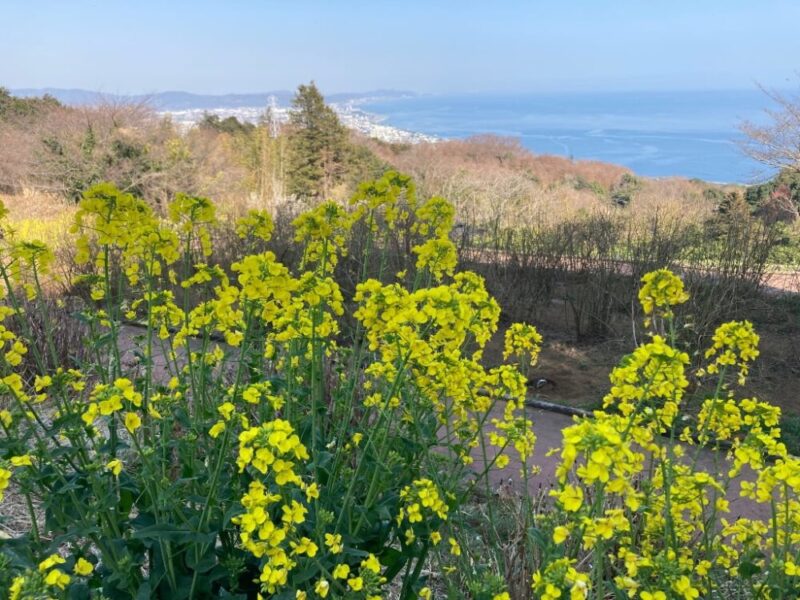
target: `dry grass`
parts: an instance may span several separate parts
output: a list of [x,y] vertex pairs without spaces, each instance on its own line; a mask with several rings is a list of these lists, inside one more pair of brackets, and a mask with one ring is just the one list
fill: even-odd
[[[27,506],[27,500],[17,484],[12,480],[4,493],[2,518],[0,518],[0,539],[16,538],[31,530],[31,526],[30,513]],[[31,499],[32,503],[36,507],[37,519],[39,522],[43,522],[44,516],[44,511],[38,509],[40,502]]]
[[452,140],[430,144],[420,144],[399,148],[373,143],[374,149],[384,160],[406,171],[417,171],[426,164],[430,169],[443,171],[479,169],[483,172],[520,173],[544,186],[548,186],[572,178],[581,178],[589,182],[594,182],[606,188],[615,184],[624,173],[631,173],[627,168],[597,161],[572,160],[551,155],[535,155],[526,149],[516,139],[484,134],[464,140]]
[[24,188],[17,194],[0,194],[0,200],[2,200],[9,212],[9,217],[11,221],[17,222],[25,220],[50,220],[63,218],[65,214],[71,214],[74,210],[74,202],[69,201],[58,195],[44,192],[31,188]]
[[688,223],[700,223],[713,216],[715,205],[702,194],[706,184],[679,178],[656,180],[642,179],[641,188],[634,198],[633,202],[629,208],[634,217],[647,221],[656,213],[668,218],[678,218]]
[[[423,195],[441,195],[456,205],[459,221],[463,223],[493,223],[499,225],[552,225],[577,218],[582,215],[606,212],[617,208],[611,198],[632,174],[627,168],[596,161],[576,161],[554,156],[536,155],[525,149],[517,140],[492,136],[480,136],[475,138],[405,146],[392,146],[368,140],[360,140],[384,161],[415,179]],[[703,193],[708,186],[703,183],[679,178],[659,179],[635,179],[635,186],[629,212],[632,216],[647,221],[656,213],[667,217],[679,216],[688,222],[699,222],[712,216],[715,205]]]

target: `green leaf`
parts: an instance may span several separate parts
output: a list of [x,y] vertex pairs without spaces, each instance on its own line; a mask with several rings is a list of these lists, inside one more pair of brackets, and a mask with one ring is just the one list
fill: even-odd
[[186,552],[186,563],[189,568],[200,573],[204,574],[208,572],[216,566],[217,560],[213,545],[209,544],[206,551],[198,557],[192,549]]
[[67,594],[67,600],[89,600],[91,596],[90,595],[90,590],[87,584],[83,582],[77,582],[69,586]]
[[154,525],[136,530],[132,533],[132,539],[151,540],[157,541],[161,540],[179,543],[191,543],[212,544],[216,538],[216,532],[210,532],[206,533],[193,531],[179,527],[163,524],[161,525]]
[[221,588],[218,593],[218,597],[222,599],[239,600],[247,600],[247,594],[233,594],[224,588]]
[[747,561],[743,561],[738,567],[738,571],[739,575],[746,579],[750,579],[755,575],[761,572],[761,568],[753,562]]
[[388,548],[380,555],[380,562],[387,567],[384,575],[388,581],[392,581],[393,579],[405,565],[407,561],[407,556],[402,552],[394,548]]
[[150,582],[146,580],[142,582],[142,583],[137,591],[136,600],[150,600],[151,596],[151,589]]
[[530,540],[540,548],[545,549],[550,546],[550,541],[546,535],[539,529],[535,527],[530,527],[528,530],[528,535]]
[[319,451],[316,453],[315,460],[316,466],[321,469],[326,469],[327,471],[328,466],[332,463],[334,456],[333,454],[327,451]]
[[319,571],[319,569],[313,561],[307,559],[305,566],[300,570],[296,570],[292,572],[292,583],[296,585],[306,582],[313,578]]

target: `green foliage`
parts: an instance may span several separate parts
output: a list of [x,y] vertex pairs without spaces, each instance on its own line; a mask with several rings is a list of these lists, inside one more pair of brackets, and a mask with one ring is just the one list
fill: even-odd
[[346,131],[333,110],[325,104],[324,98],[312,81],[309,85],[300,85],[292,102],[294,110],[291,116],[289,175],[287,183],[287,191],[300,197],[320,199],[329,196],[333,188],[342,181],[345,175],[351,150]]
[[206,113],[198,126],[202,129],[207,129],[222,133],[226,133],[230,135],[239,135],[251,133],[256,127],[251,123],[239,121],[235,116],[230,116],[222,120],[218,115]]
[[720,190],[714,190],[711,194],[709,189],[703,192],[705,197],[716,201],[716,209],[719,214],[735,218],[742,217],[747,217],[751,212],[750,207],[741,192],[737,191],[729,192],[724,192]]
[[611,200],[617,205],[621,207],[625,207],[629,205],[635,195],[641,187],[641,181],[633,175],[626,173],[622,175],[618,184],[614,186],[611,192]]
[[354,188],[361,182],[378,178],[383,174],[390,170],[390,166],[367,147],[360,145],[353,145],[348,155],[347,176],[348,183]]
[[781,433],[781,439],[786,445],[788,451],[795,456],[800,456],[800,415],[787,414],[782,416],[780,425]]
[[39,154],[43,183],[62,189],[67,197],[76,201],[80,199],[83,190],[92,185],[107,180],[113,180],[118,187],[128,190],[138,195],[145,196],[144,181],[163,170],[165,165],[152,156],[147,145],[121,131],[113,131],[111,138],[106,140],[104,144],[99,144],[94,130],[91,125],[87,125],[84,134],[79,137],[69,137],[56,134],[45,137],[41,140],[41,150]]
[[765,183],[748,187],[745,193],[745,199],[749,205],[755,208],[763,208],[771,201],[785,199],[794,207],[795,211],[800,209],[800,172],[794,170],[784,169],[775,177],[771,180]]
[[602,184],[595,181],[590,181],[579,175],[574,178],[573,186],[575,190],[590,190],[599,198],[605,198],[607,194],[607,191]]
[[36,97],[32,98],[23,98],[12,96],[6,88],[0,87],[0,121],[16,119],[28,119],[36,116],[42,112],[49,109],[61,107],[61,104],[53,97],[49,95],[45,95],[40,98]]
[[[713,186],[715,187],[707,187],[702,191],[703,198],[713,203],[715,207],[719,208],[725,201],[728,197],[728,195],[724,190],[719,187]],[[699,184],[703,184],[703,182],[698,182]]]

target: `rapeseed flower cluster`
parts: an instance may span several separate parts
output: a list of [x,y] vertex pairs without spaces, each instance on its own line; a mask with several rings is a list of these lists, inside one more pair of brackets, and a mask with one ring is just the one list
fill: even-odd
[[612,386],[602,403],[605,409],[613,408],[637,423],[647,420],[652,421],[661,432],[671,427],[676,416],[688,385],[685,371],[689,361],[688,354],[670,346],[662,336],[654,335],[650,341],[639,346],[616,367],[612,371],[610,378]]
[[13,580],[8,590],[9,594],[9,600],[21,600],[29,598],[58,598],[63,597],[63,592],[74,579],[84,580],[94,572],[94,565],[82,557],[78,557],[73,563],[71,575],[65,572],[64,566],[67,560],[58,554],[52,554],[39,563],[36,570],[30,569],[24,575],[16,576]]
[[134,387],[133,382],[125,378],[119,378],[111,384],[98,384],[92,391],[89,397],[89,402],[81,417],[87,426],[92,426],[98,416],[109,417],[126,409],[125,418],[126,427],[132,432],[141,425],[141,421],[136,411],[142,407],[142,395]]
[[354,209],[353,218],[354,222],[361,219],[367,221],[367,226],[371,234],[377,234],[381,228],[391,232],[396,230],[399,225],[407,223],[417,206],[416,186],[409,176],[396,172],[389,172],[379,179],[361,183],[349,203]]
[[[540,597],[604,597],[613,592],[633,598],[691,600],[719,592],[720,581],[729,578],[752,581],[755,590],[770,586],[778,594],[753,597],[793,597],[798,588],[786,572],[793,572],[797,542],[798,462],[780,441],[780,409],[757,399],[736,399],[725,383],[725,368],[736,368],[742,384],[751,362],[758,356],[758,337],[748,322],[727,322],[717,329],[700,375],[718,375],[717,394],[702,400],[694,419],[687,416],[689,354],[678,349],[673,307],[689,299],[679,279],[664,269],[645,276],[640,297],[645,314],[663,318],[670,337],[654,333],[610,373],[611,388],[600,410],[565,429],[556,474],[559,485],[551,493],[560,512],[551,522],[551,556],[533,576],[533,588]],[[771,518],[767,520],[730,519],[732,495],[770,506]],[[714,447],[723,457],[712,469],[701,466],[699,444]],[[581,573],[568,571],[583,555],[591,559],[591,569]],[[737,480],[746,466],[756,473],[755,481]]]
[[758,357],[759,353],[758,349],[759,337],[755,332],[752,324],[747,321],[733,321],[722,325],[716,330],[712,339],[712,345],[705,353],[705,359],[713,359],[704,371],[710,374],[718,374],[723,368],[734,367],[738,369],[737,380],[739,385],[744,385],[749,371],[749,364]]
[[236,233],[241,239],[258,238],[265,242],[270,241],[274,228],[274,222],[271,216],[267,211],[253,209],[248,211],[247,215],[237,220],[236,225]]
[[417,537],[417,531],[424,530],[424,536],[427,540],[433,535],[433,540],[440,539],[437,529],[437,524],[447,520],[449,508],[442,498],[436,485],[428,478],[415,481],[401,490],[400,497],[402,503],[396,519],[398,526],[405,527],[404,540],[405,544],[413,544]]
[[289,573],[297,565],[295,557],[304,555],[312,558],[317,554],[318,546],[308,538],[298,534],[298,526],[305,522],[308,510],[303,501],[285,499],[288,488],[302,489],[303,483],[296,471],[296,460],[308,460],[309,454],[289,423],[279,418],[260,426],[245,429],[239,436],[239,448],[237,462],[240,473],[250,466],[259,476],[250,482],[248,491],[240,501],[246,512],[233,518],[233,522],[239,526],[241,543],[246,550],[262,561],[259,579],[263,590],[270,594],[287,585]]
[[0,351],[6,364],[10,367],[18,367],[27,353],[29,349],[12,330],[8,329],[4,323],[8,318],[16,314],[16,309],[6,306],[0,307]]
[[[295,241],[303,247],[297,268],[282,263],[269,247],[274,225],[270,214],[257,210],[228,222],[207,198],[179,194],[163,213],[105,183],[88,190],[77,209],[74,234],[88,292],[84,311],[90,360],[74,367],[59,364],[50,347],[33,344],[19,302],[30,297],[32,310],[46,311],[40,278],[52,275],[52,253],[38,241],[18,245],[11,235],[0,244],[0,274],[7,283],[0,300],[0,501],[11,485],[30,508],[30,528],[3,584],[8,597],[75,597],[86,590],[120,598],[222,596],[367,599],[383,598],[396,578],[405,598],[434,596],[424,567],[437,560],[444,573],[474,573],[469,540],[461,511],[478,485],[488,489],[490,471],[515,465],[527,490],[537,441],[525,409],[528,369],[536,362],[543,339],[532,325],[516,322],[505,331],[504,359],[517,363],[485,367],[484,350],[499,328],[500,308],[477,273],[457,271],[453,207],[439,197],[420,202],[408,176],[390,173],[360,187],[347,206],[328,201],[294,219]],[[721,378],[720,393],[701,399],[691,414],[690,356],[675,333],[673,308],[688,298],[679,277],[664,269],[645,276],[640,297],[645,316],[660,320],[654,332],[613,370],[603,408],[565,428],[547,514],[534,512],[530,497],[523,502],[526,539],[538,540],[526,566],[525,586],[539,599],[624,597],[656,600],[706,598],[724,577],[748,576],[774,597],[796,597],[800,589],[800,462],[780,443],[780,410],[755,398],[737,399],[723,380],[730,371],[742,382],[758,352],[758,338],[749,322],[724,323],[714,335],[700,376]],[[384,267],[394,234],[403,234],[412,252],[410,272],[390,277]],[[228,226],[249,248],[229,265],[215,263],[214,240]],[[770,519],[736,520],[729,503],[735,487],[739,496],[766,509]],[[699,443],[725,449],[727,457],[718,470],[701,467]],[[363,248],[361,275],[354,282],[341,275],[353,247]],[[513,590],[488,577],[478,597],[508,600]],[[123,319],[139,322],[132,335]]]
[[559,559],[552,562],[542,571],[533,575],[533,588],[539,598],[543,600],[556,600],[560,598],[569,598],[569,600],[582,600],[588,597],[589,593],[588,577],[574,568],[575,560],[565,559]]
[[690,297],[684,289],[682,280],[676,275],[667,269],[660,269],[646,274],[642,279],[642,283],[638,295],[644,313],[649,318],[653,316],[668,318],[673,315],[672,306],[686,302]]
[[352,225],[352,218],[342,206],[332,201],[327,201],[298,217],[293,223],[295,230],[295,240],[304,246],[303,266],[318,267],[322,273],[330,273],[337,266],[339,257],[346,254],[346,245],[348,233]]
[[511,357],[518,357],[521,366],[526,367],[535,365],[540,351],[543,339],[534,326],[524,323],[513,323],[505,332],[503,356],[506,360]]
[[[180,194],[169,210],[178,229],[178,231],[169,223],[162,222],[145,202],[129,194],[123,193],[109,184],[100,184],[89,189],[79,205],[71,231],[77,234],[75,259],[78,266],[92,262],[96,272],[83,278],[91,285],[91,296],[93,300],[103,300],[111,291],[114,264],[122,269],[131,285],[138,285],[144,271],[145,277],[159,277],[164,271],[164,267],[171,265],[179,259],[179,232],[188,235],[194,224],[191,216],[183,216],[192,212],[191,203],[203,204],[205,212],[213,208],[207,199],[194,199]],[[204,219],[208,217],[203,211],[198,209],[203,231],[207,232]],[[198,232],[199,239],[207,241],[207,234]]]
[[[195,238],[200,246],[201,254],[206,257],[211,254],[211,228],[217,221],[215,205],[208,198],[192,196],[180,192],[169,205],[168,210],[169,219],[177,226],[178,233],[189,243]],[[153,238],[150,243],[157,242]],[[154,248],[158,248],[158,244],[154,244]]]
[[4,491],[8,488],[9,482],[11,478],[12,472],[6,468],[0,467],[0,500],[1,502],[4,496]]
[[7,267],[11,280],[25,291],[28,300],[33,300],[37,295],[36,281],[47,276],[54,259],[53,252],[43,243],[39,241],[32,241],[23,240],[10,243],[8,251],[9,262]]
[[434,197],[418,207],[416,211],[417,222],[412,227],[412,231],[426,237],[432,234],[427,240],[413,248],[412,252],[417,255],[416,268],[421,271],[427,271],[435,282],[441,281],[445,275],[453,276],[458,260],[456,245],[450,239],[450,232],[453,226],[454,210],[452,206],[443,199]]

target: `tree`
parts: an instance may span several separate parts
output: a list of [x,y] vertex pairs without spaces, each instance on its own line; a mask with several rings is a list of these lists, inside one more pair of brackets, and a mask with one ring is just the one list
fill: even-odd
[[786,170],[800,172],[800,97],[792,96],[762,88],[767,97],[775,103],[777,108],[765,111],[769,118],[769,123],[762,125],[747,121],[742,122],[739,127],[746,137],[741,146],[746,154],[765,165],[780,171]]
[[323,97],[312,80],[309,85],[300,85],[292,102],[293,108],[290,119],[290,146],[287,191],[300,197],[319,199],[329,196],[334,187],[344,179],[350,150],[347,131],[340,122],[335,112],[325,104]]
[[611,189],[611,200],[617,205],[624,208],[630,204],[634,197],[641,187],[641,181],[633,175],[628,173],[624,173],[617,184]]
[[45,111],[56,108],[61,108],[62,106],[55,98],[47,94],[41,97],[24,98],[12,96],[7,88],[0,87],[0,121],[14,119],[28,119],[36,116]]
[[767,96],[777,107],[766,111],[770,121],[765,124],[755,124],[747,120],[740,124],[740,129],[746,136],[741,145],[744,152],[751,157],[778,172],[770,181],[749,187],[744,195],[747,202],[756,209],[756,214],[768,222],[782,221],[794,222],[800,214],[800,96],[786,94],[761,88]]
[[784,168],[771,180],[761,184],[749,186],[745,192],[745,198],[748,204],[753,207],[756,213],[768,222],[782,221],[787,222],[794,222],[800,213],[800,170]]
[[222,120],[218,115],[210,113],[205,113],[203,118],[200,122],[198,126],[202,128],[207,129],[221,133],[226,133],[233,136],[240,135],[245,135],[251,133],[255,128],[254,124],[244,121],[240,121],[234,116],[230,116]]

